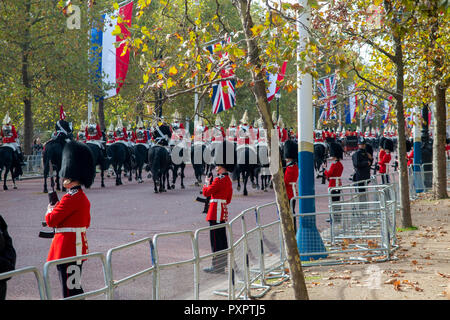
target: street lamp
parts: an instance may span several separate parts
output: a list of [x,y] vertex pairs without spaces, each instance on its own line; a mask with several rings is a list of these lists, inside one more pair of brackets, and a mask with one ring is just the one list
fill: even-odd
[[278,122],[279,116],[279,101],[281,97],[281,93],[279,92],[278,91],[275,95],[275,98],[277,102],[276,107],[276,116]]

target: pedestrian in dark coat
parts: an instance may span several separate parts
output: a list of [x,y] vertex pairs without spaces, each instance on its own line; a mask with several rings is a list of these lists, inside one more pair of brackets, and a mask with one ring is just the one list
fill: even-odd
[[[353,177],[353,181],[356,182],[370,179],[370,171],[373,159],[372,155],[366,151],[366,140],[361,136],[358,140],[358,149],[352,156],[352,160],[355,171]],[[358,191],[361,192],[365,192],[366,188],[359,188]],[[364,185],[364,183],[359,183],[358,186]]]
[[[15,269],[16,259],[16,252],[13,246],[12,240],[7,230],[7,225],[5,221],[0,214],[0,273],[3,273],[11,271]],[[5,300],[6,296],[7,286],[7,282],[10,278],[6,279],[0,280],[0,300]]]

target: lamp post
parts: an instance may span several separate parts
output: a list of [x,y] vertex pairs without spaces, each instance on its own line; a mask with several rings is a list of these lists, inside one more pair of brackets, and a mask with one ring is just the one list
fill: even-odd
[[[297,66],[297,77],[299,85],[297,89],[297,113],[298,135],[299,140],[298,149],[299,185],[299,196],[315,196],[313,154],[313,111],[312,98],[313,84],[312,77],[309,73],[305,73]],[[322,254],[306,255],[309,253],[326,253],[325,247],[316,226],[316,215],[299,216],[299,227],[297,233],[297,245],[299,250],[301,261],[308,261],[312,259],[326,258],[327,254]],[[297,26],[299,33],[299,45],[297,49],[297,60],[300,61],[300,54],[305,48],[308,36],[308,29],[310,26],[310,7],[307,0],[299,0],[299,4],[306,8],[298,19]],[[299,199],[299,214],[315,213],[315,198],[307,198],[305,199]]]
[[279,101],[281,97],[281,93],[279,92],[278,91],[275,95],[276,103],[277,101],[276,108],[276,116],[278,122],[279,116]]

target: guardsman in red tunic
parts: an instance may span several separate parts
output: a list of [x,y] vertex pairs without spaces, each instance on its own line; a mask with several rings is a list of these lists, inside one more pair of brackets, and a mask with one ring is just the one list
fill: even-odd
[[0,128],[0,132],[1,140],[2,144],[1,145],[10,147],[13,151],[14,157],[14,162],[19,163],[19,175],[22,175],[21,165],[22,166],[26,164],[23,161],[23,155],[19,144],[17,140],[18,136],[15,126],[11,124],[11,119],[9,116],[9,112],[7,112],[3,120],[2,127]]
[[[342,147],[339,143],[333,142],[330,145],[330,152],[331,160],[335,162],[331,164],[329,169],[324,171],[324,176],[329,180],[328,188],[332,188],[338,186],[342,186],[341,177],[344,169],[341,161],[343,158],[343,151]],[[333,222],[340,222],[341,215],[333,214]],[[340,201],[340,196],[335,196],[331,198],[333,202]],[[331,190],[331,194],[340,194],[340,190]],[[339,210],[338,206],[333,206],[333,211]]]
[[122,121],[120,117],[118,117],[118,121],[114,132],[115,142],[120,142],[128,146],[127,142],[128,140],[128,136],[126,130],[127,129],[123,126]]
[[87,125],[85,121],[83,119],[81,122],[80,128],[77,134],[77,141],[81,142],[82,143],[86,143],[86,127]]
[[385,149],[384,150],[383,154],[380,150],[379,156],[379,160],[378,163],[379,167],[379,171],[382,175],[382,184],[389,183],[389,177],[387,174],[388,172],[387,167],[389,164],[391,160],[391,152],[393,152],[393,142],[391,139],[387,138],[385,140],[384,138],[382,145],[382,149]]
[[[216,170],[218,175],[213,181],[211,177],[206,178],[206,183],[203,187],[202,192],[205,197],[210,197],[210,201],[206,219],[211,226],[226,223],[229,215],[227,205],[231,202],[233,193],[232,182],[229,176],[229,172],[232,172],[234,168],[234,159],[228,159],[227,154],[227,150],[233,152],[233,146],[231,142],[225,141],[216,145],[214,161]],[[224,250],[228,248],[226,228],[210,229],[210,234],[211,250],[215,252]],[[212,260],[212,267],[204,269],[205,272],[212,273],[223,273],[227,264],[226,254],[214,256]]]
[[[296,189],[297,187],[299,171],[296,159],[298,158],[298,144],[293,140],[287,140],[283,147],[284,158],[286,159],[286,168],[284,174],[284,181],[286,189],[287,194],[289,201],[295,196],[297,195]],[[297,230],[297,224],[294,216],[294,227],[295,233]],[[295,215],[295,201],[294,199],[292,209]]]
[[250,145],[251,144],[255,141],[255,137],[253,136],[253,132],[252,127],[248,122],[248,113],[246,109],[244,113],[244,114],[237,129],[237,142],[238,146]]
[[[95,175],[95,166],[93,157],[89,147],[85,144],[74,141],[69,141],[63,149],[61,175],[63,178],[63,185],[69,191],[53,206],[49,204],[45,219],[47,225],[55,229],[55,235],[52,241],[48,254],[47,261],[57,260],[70,257],[83,255],[88,253],[88,245],[86,235],[86,231],[90,224],[90,202],[83,191],[82,186],[88,188],[92,185]],[[61,264],[57,267],[61,277],[64,298],[83,293],[81,286],[81,271],[83,258],[74,262]]]
[[223,125],[223,122],[221,120],[219,115],[217,115],[215,122],[215,126],[211,129],[212,133],[211,142],[221,142],[225,140],[225,135],[226,137],[225,131],[222,125]]
[[236,120],[234,116],[233,114],[230,122],[229,127],[227,130],[226,135],[228,141],[233,142],[237,142],[237,135]]

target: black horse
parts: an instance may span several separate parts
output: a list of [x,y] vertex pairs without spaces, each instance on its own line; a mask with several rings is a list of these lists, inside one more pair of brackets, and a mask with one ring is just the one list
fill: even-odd
[[113,168],[116,178],[116,186],[123,184],[121,178],[122,171],[122,167],[129,172],[131,172],[130,157],[129,151],[127,146],[120,142],[116,142],[107,146],[107,155],[109,159],[110,157],[109,163]]
[[[154,193],[162,192],[166,192],[165,186],[166,180],[168,183],[168,172],[170,160],[170,156],[168,150],[163,146],[158,145],[154,145],[149,149],[148,156],[150,169],[154,183]],[[170,189],[170,185],[168,185],[168,189]]]
[[[56,137],[53,138],[45,143],[44,146],[42,155],[43,159],[44,175],[44,185],[43,192],[48,193],[47,183],[47,179],[50,171],[50,162],[52,170],[55,174],[56,182],[56,189],[61,191],[59,172],[61,168],[62,154],[63,149],[67,141],[71,140],[73,138],[72,131],[70,124],[67,121],[62,120],[58,121],[60,127],[64,129],[65,133],[61,133]],[[52,174],[51,181],[51,186],[54,190],[55,182]],[[66,190],[63,186],[62,191]]]
[[135,173],[135,178],[138,183],[143,183],[142,175],[142,171],[145,163],[149,164],[148,163],[148,154],[149,148],[144,145],[140,143],[136,144],[134,148],[135,158],[135,169],[136,175]]
[[15,183],[15,180],[18,176],[21,168],[18,159],[15,159],[14,154],[14,150],[11,147],[5,146],[0,147],[0,178],[3,168],[5,168],[4,179],[3,189],[8,190],[6,183],[8,173],[11,172],[12,180],[14,189],[18,189]]
[[171,186],[173,190],[175,187],[176,180],[178,176],[178,171],[180,171],[179,175],[181,182],[181,188],[183,189],[185,188],[184,184],[184,180],[185,176],[184,172],[188,159],[186,159],[186,156],[189,156],[189,150],[183,143],[179,143],[171,147],[171,156],[170,154],[171,163],[170,167],[172,171],[172,184]]
[[108,167],[107,158],[105,158],[104,152],[96,143],[86,142],[87,146],[89,147],[92,152],[94,159],[94,164],[99,166],[101,171],[101,187],[105,187],[104,180],[104,172]]
[[[236,158],[237,160],[237,168],[234,174],[236,175],[238,184],[236,189],[240,190],[240,175],[242,174],[243,185],[244,185],[243,195],[246,196],[248,195],[247,187],[247,183],[249,178],[254,182],[255,171],[258,166],[258,159],[256,150],[248,145],[243,145],[245,146],[240,146],[235,149]],[[253,185],[254,189],[256,186],[254,183]]]
[[314,161],[314,167],[317,172],[319,172],[323,164],[326,164],[327,156],[327,150],[325,146],[321,143],[314,143],[314,151],[313,155]]
[[198,186],[202,183],[202,174],[203,176],[205,170],[206,164],[203,157],[206,148],[205,144],[201,143],[194,143],[191,147],[191,161],[194,171],[195,179],[196,177],[195,185]]
[[258,166],[255,174],[257,187],[259,187],[259,181],[258,176],[260,177],[261,181],[261,190],[267,192],[268,186],[270,185],[271,181],[271,175],[269,169],[269,155],[268,146],[263,144],[258,144],[257,146]]

